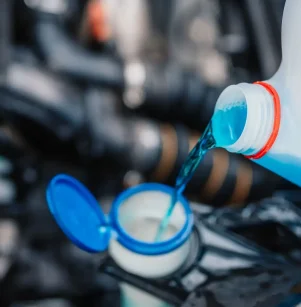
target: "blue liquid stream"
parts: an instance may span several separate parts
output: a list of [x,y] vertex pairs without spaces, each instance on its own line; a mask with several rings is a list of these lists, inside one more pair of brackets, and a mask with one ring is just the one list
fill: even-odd
[[189,154],[182,167],[176,179],[175,191],[171,197],[170,204],[158,228],[155,238],[155,242],[160,241],[169,223],[179,195],[183,193],[188,183],[191,179],[196,169],[199,165],[206,153],[211,149],[217,147],[222,147],[233,144],[239,138],[243,131],[247,116],[247,109],[246,104],[243,100],[242,102],[233,103],[231,107],[224,110],[220,110],[215,113],[205,130],[202,136]]
[[171,197],[171,201],[167,211],[159,226],[158,230],[156,234],[155,241],[156,242],[160,241],[168,225],[178,198],[179,194],[183,193],[183,192],[194,173],[199,164],[208,150],[215,147],[215,141],[212,134],[211,122],[207,127],[203,135],[199,140],[195,147],[191,150],[178,175],[176,180],[175,191]]

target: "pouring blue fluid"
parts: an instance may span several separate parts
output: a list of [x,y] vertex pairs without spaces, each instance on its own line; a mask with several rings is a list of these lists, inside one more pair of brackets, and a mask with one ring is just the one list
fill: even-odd
[[170,204],[158,228],[155,238],[155,242],[161,241],[161,239],[168,225],[179,196],[183,193],[188,183],[207,152],[211,149],[218,147],[222,147],[230,145],[237,141],[244,129],[247,117],[247,108],[245,100],[239,102],[235,102],[223,109],[216,111],[206,128],[202,136],[198,141],[194,148],[192,149],[184,163],[176,179],[175,190],[171,198]]

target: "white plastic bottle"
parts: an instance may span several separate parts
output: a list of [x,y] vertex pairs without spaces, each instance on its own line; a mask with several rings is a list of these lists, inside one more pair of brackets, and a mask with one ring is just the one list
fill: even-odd
[[229,151],[243,154],[262,166],[274,172],[301,187],[301,0],[287,0],[284,11],[282,26],[282,62],[276,74],[269,80],[253,84],[243,83],[227,87],[220,96],[217,102],[212,120],[213,135],[216,139],[217,146],[223,147]]

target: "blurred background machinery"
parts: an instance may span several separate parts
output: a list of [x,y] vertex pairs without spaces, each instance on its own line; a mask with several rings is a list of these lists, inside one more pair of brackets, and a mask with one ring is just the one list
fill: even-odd
[[[100,257],[91,257],[81,252],[67,242],[53,223],[47,211],[44,198],[44,189],[49,179],[58,172],[66,172],[79,178],[102,200],[110,199],[123,189],[145,181],[153,181],[172,184],[188,152],[196,142],[210,118],[217,98],[222,89],[231,83],[264,80],[275,72],[281,60],[280,37],[281,20],[285,0],[43,0],[0,0],[0,193],[0,306],[117,306],[118,286],[115,280],[97,272]],[[217,149],[208,153],[188,187],[187,196],[192,202],[200,202],[217,207],[241,208],[250,203],[270,196],[285,198],[299,206],[301,202],[301,193],[299,189],[275,175],[239,156]]]

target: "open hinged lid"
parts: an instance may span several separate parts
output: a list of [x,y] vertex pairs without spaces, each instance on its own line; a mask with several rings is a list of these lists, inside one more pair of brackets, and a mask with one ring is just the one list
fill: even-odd
[[[59,174],[52,179],[49,184],[47,190],[46,195],[49,208],[53,216],[57,223],[69,239],[80,248],[89,252],[101,252],[108,248],[112,236],[122,245],[133,252],[146,255],[156,255],[168,253],[183,244],[188,238],[191,232],[193,225],[193,216],[187,200],[180,194],[178,201],[181,205],[182,209],[183,224],[181,229],[170,238],[159,242],[149,242],[138,240],[127,232],[120,222],[119,210],[121,206],[131,198],[141,193],[141,201],[135,202],[135,207],[130,209],[129,215],[133,216],[136,210],[141,213],[141,206],[145,197],[145,193],[163,193],[164,197],[173,195],[174,189],[171,187],[155,183],[146,183],[133,187],[122,192],[114,201],[109,215],[105,215],[96,199],[83,184],[71,176],[63,174]],[[158,219],[162,218],[164,211],[161,216],[160,212]]]
[[61,174],[54,177],[48,186],[46,195],[49,208],[57,223],[70,240],[79,247],[89,252],[99,252],[107,249],[111,235],[111,229],[108,218],[103,212],[98,202],[85,186],[71,176]]

